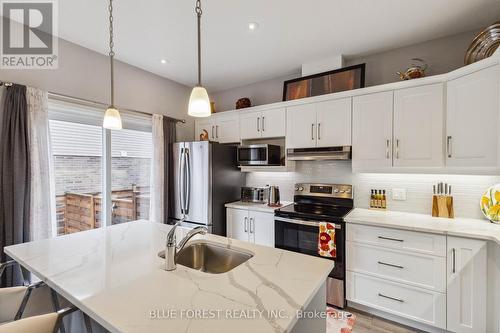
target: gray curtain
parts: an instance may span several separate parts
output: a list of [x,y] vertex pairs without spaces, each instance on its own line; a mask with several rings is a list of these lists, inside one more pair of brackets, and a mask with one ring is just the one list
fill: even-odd
[[176,141],[176,121],[171,119],[167,117],[163,117],[163,128],[165,144],[164,145],[164,156],[165,160],[164,167],[165,176],[164,178],[165,182],[164,187],[164,199],[165,203],[164,207],[165,215],[165,219],[168,223],[170,217],[174,216],[174,186],[173,153],[173,145]]
[[[26,86],[14,85],[7,88],[4,94],[2,128],[0,140],[0,245],[2,262],[8,259],[2,249],[6,246],[29,241],[30,176],[29,137],[28,126],[28,118],[26,94]],[[9,286],[22,284],[23,280],[19,269],[10,268],[4,273],[2,279],[2,286]]]

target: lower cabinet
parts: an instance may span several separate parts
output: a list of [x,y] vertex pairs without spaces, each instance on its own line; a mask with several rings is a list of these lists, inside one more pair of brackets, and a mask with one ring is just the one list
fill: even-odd
[[[416,322],[458,333],[486,333],[487,260],[487,245],[485,241],[378,227],[347,224],[346,257],[346,293],[348,301],[392,315],[408,319],[407,325]],[[392,241],[382,242],[387,239]]]
[[400,316],[432,326],[444,329],[446,328],[446,294],[432,291],[426,289],[413,287],[405,284],[392,282],[388,279],[384,279],[376,278],[371,276],[347,271],[347,294],[348,300],[379,310],[395,315]]
[[228,237],[261,245],[274,247],[274,214],[256,211],[230,208],[227,208],[227,233]]
[[486,320],[487,306],[486,302],[487,292],[487,244],[485,241],[452,237],[448,237],[448,256],[447,279],[448,287],[447,318],[448,323],[447,328],[450,332],[465,333],[473,333],[486,332]]

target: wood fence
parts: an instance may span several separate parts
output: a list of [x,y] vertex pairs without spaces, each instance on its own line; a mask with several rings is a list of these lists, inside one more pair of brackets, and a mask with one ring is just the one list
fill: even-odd
[[[67,234],[97,228],[101,226],[102,222],[102,198],[100,193],[72,193],[68,192],[63,195],[57,197],[57,212],[58,234]],[[112,191],[112,224],[116,224],[141,219],[149,219],[149,188],[144,187],[140,188],[134,186],[131,190]]]

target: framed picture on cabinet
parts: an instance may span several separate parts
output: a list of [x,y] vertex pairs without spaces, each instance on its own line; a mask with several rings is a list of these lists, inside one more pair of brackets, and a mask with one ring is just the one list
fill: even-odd
[[365,72],[366,64],[361,64],[335,70],[289,80],[284,82],[283,97],[283,101],[287,101],[327,94],[334,93],[361,88],[364,88],[365,84]]

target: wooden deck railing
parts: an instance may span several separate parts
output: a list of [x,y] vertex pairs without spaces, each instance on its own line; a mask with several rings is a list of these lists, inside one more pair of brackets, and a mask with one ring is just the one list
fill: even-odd
[[[57,213],[58,235],[67,234],[97,228],[101,226],[102,217],[102,199],[100,193],[72,193],[68,192],[57,197]],[[148,219],[149,215],[149,188],[144,187],[140,188],[135,186],[130,190],[112,191],[112,205],[113,209],[112,216],[112,224],[116,224],[141,219]]]

